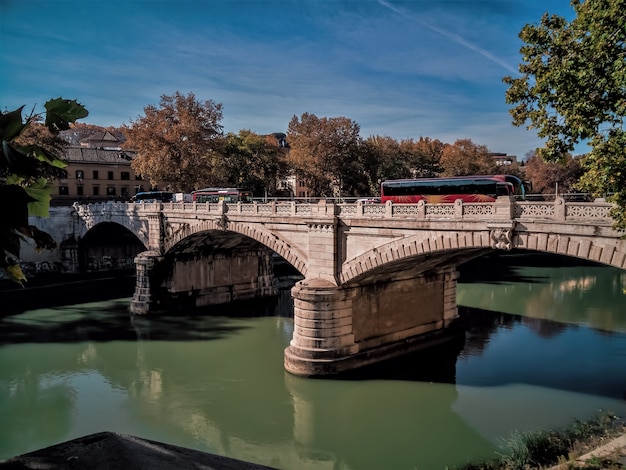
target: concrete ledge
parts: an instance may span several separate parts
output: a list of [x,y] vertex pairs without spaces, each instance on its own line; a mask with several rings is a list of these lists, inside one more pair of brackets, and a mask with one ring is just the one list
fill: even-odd
[[9,459],[0,461],[0,466],[4,469],[76,469],[107,470],[114,469],[137,470],[149,469],[153,470],[194,468],[208,470],[277,470],[272,468],[176,446],[148,440],[132,436],[108,432],[103,432],[86,436]]

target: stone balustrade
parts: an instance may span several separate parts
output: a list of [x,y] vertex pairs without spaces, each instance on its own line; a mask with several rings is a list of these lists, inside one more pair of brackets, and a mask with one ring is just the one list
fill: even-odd
[[[603,201],[589,202],[567,202],[561,198],[548,202],[515,201],[508,198],[500,198],[497,202],[473,203],[465,203],[459,200],[454,203],[431,204],[421,201],[416,204],[365,204],[361,203],[343,204],[325,203],[325,214],[333,215],[343,218],[368,218],[434,220],[483,220],[487,218],[530,220],[536,219],[571,222],[592,220],[603,225],[612,225],[613,221],[610,215],[612,204]],[[266,203],[255,202],[251,204],[197,203],[98,203],[86,205],[76,205],[77,210],[83,213],[139,214],[157,211],[210,214],[220,215],[224,213],[240,216],[304,217],[318,214],[319,203],[304,203],[271,201]]]

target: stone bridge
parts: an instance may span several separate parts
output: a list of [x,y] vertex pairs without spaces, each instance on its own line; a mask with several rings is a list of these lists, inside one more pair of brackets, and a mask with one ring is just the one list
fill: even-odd
[[79,222],[75,232],[86,233],[103,223],[118,223],[134,234],[147,249],[136,257],[137,285],[131,306],[132,313],[149,313],[168,297],[179,304],[200,305],[275,293],[271,273],[271,250],[289,262],[305,278],[292,288],[294,303],[294,334],[285,354],[285,367],[289,372],[307,377],[334,374],[415,350],[448,338],[458,314],[456,303],[456,266],[494,250],[535,250],[585,259],[622,269],[626,268],[626,241],[612,228],[611,205],[602,201],[573,203],[557,197],[554,202],[526,202],[503,196],[493,203],[413,204],[337,204],[321,201],[316,204],[278,203],[230,204],[162,203],[146,204],[106,203],[74,206]]

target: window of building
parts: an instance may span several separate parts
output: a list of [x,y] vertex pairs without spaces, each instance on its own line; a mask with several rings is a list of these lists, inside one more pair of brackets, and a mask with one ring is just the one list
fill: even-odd
[[59,195],[69,195],[69,190],[68,186],[59,186]]
[[84,174],[83,170],[76,170],[76,179],[80,181],[82,181],[84,178]]
[[141,175],[136,174],[135,176],[135,180],[136,180],[140,181],[144,179],[141,176]]
[[98,170],[94,170],[93,173],[93,179],[99,179],[99,175]]
[[116,188],[114,187],[109,186],[108,188],[107,186],[107,196],[115,196],[116,192]]
[[79,196],[83,196],[84,194],[84,189],[82,185],[78,185],[80,186],[77,186],[77,195]]
[[304,191],[300,191],[299,193],[299,197],[305,197],[305,193]]
[[121,196],[126,197],[130,196],[129,190],[128,186],[123,186],[122,188],[121,186],[120,194]]
[[113,180],[114,178],[114,172],[112,171],[108,171],[108,172],[107,176],[108,180]]
[[99,186],[93,186],[93,195],[95,196],[99,196]]
[[121,171],[121,180],[130,180],[130,172]]

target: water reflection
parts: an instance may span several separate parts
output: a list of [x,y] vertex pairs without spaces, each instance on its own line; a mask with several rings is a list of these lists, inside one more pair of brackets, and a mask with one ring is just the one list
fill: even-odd
[[336,380],[314,380],[295,377],[283,371],[283,352],[293,334],[292,307],[288,289],[276,302],[157,316],[131,317],[127,314],[128,299],[32,311],[0,319],[0,417],[0,459],[95,432],[116,431],[280,468],[339,469],[439,469],[498,452],[503,440],[514,430],[565,425],[573,418],[583,418],[605,408],[626,416],[626,337],[623,314],[623,273],[593,266],[529,266],[543,260],[500,266],[489,259],[464,268],[458,287],[461,321],[466,335],[444,345],[351,373]]
[[568,324],[582,325],[608,332],[626,332],[626,318],[621,307],[626,306],[626,272],[580,260],[564,257],[533,253],[505,257],[507,264],[503,264],[501,256],[485,257],[466,264],[461,269],[461,281],[457,290],[457,303],[461,306],[474,307],[491,311]]

